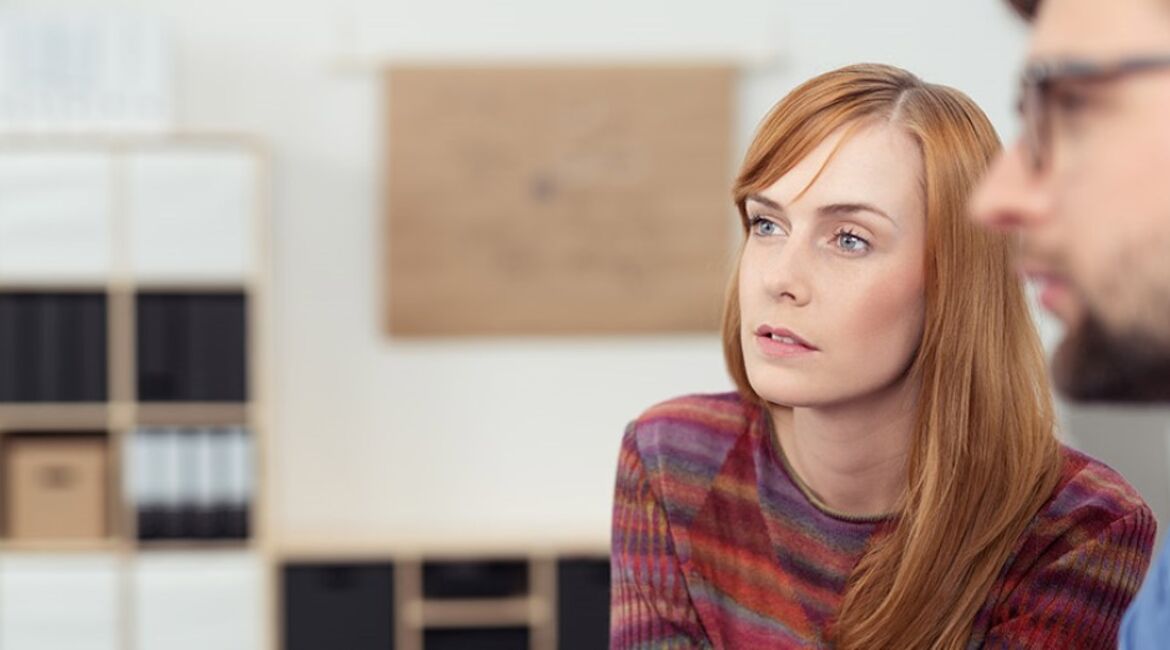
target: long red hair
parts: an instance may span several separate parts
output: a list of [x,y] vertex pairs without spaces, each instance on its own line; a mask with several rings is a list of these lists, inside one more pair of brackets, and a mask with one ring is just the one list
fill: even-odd
[[[835,131],[870,120],[886,120],[906,130],[918,142],[923,158],[926,217],[924,337],[909,370],[920,391],[904,496],[889,531],[871,546],[851,575],[841,609],[829,634],[837,649],[965,648],[973,621],[1025,527],[1050,496],[1059,478],[1061,459],[1043,354],[1005,236],[978,229],[966,216],[967,198],[1001,145],[985,114],[966,96],[953,88],[927,83],[896,67],[869,64],[851,66],[823,74],[799,86],[774,107],[758,129],[733,188],[746,236],[745,198],[770,186]],[[726,298],[723,329],[724,354],[731,375],[744,398],[763,404],[748,382],[743,359],[736,272]]]

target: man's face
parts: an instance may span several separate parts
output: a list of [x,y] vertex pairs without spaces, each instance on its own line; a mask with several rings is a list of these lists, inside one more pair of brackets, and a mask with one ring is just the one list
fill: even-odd
[[[1170,401],[1170,68],[1164,67],[1128,75],[1091,80],[1053,81],[1045,103],[1050,144],[1041,168],[1035,169],[1020,141],[1005,151],[992,167],[972,201],[973,218],[989,226],[1019,232],[1022,270],[1039,284],[1042,305],[1063,321],[1067,332],[1056,353],[1053,370],[1058,387],[1074,400]],[[1133,57],[1170,55],[1170,4],[1160,0],[1045,0],[1036,19],[1029,61],[1081,61],[1106,64]]]

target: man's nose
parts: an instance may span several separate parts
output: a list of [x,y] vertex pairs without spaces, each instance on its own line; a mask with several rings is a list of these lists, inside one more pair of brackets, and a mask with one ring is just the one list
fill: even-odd
[[971,218],[985,227],[1002,231],[1025,230],[1047,217],[1047,200],[1036,174],[1024,154],[1024,148],[1018,140],[1014,145],[1002,151],[994,161],[973,194],[969,204]]

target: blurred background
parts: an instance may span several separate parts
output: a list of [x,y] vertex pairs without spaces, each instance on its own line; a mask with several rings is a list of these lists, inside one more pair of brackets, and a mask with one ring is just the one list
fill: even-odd
[[[146,2],[0,2],[0,650],[260,648],[597,648],[606,646],[610,502],[618,447],[625,424],[648,406],[678,394],[729,390],[716,329],[720,298],[737,233],[727,185],[759,119],[794,85],[820,72],[861,60],[891,63],[967,92],[984,108],[1005,140],[1015,137],[1014,91],[1027,33],[1002,2],[948,0],[730,0],[720,3],[643,0],[543,1],[157,0]],[[1060,404],[1065,439],[1121,470],[1165,522],[1170,506],[1167,412],[1076,407]],[[1037,314],[1048,347],[1060,337],[1057,324]]]

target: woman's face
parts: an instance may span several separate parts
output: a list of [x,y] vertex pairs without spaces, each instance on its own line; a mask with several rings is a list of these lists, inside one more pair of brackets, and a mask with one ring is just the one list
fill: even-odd
[[754,391],[769,402],[794,407],[829,407],[868,397],[899,383],[919,346],[924,324],[924,278],[925,216],[922,155],[915,141],[902,128],[881,122],[857,129],[826,166],[825,162],[844,134],[841,130],[830,136],[789,172],[746,203],[750,231],[741,256],[738,286],[741,314],[741,337],[746,371]]

